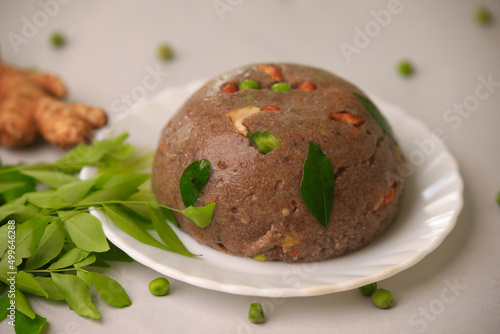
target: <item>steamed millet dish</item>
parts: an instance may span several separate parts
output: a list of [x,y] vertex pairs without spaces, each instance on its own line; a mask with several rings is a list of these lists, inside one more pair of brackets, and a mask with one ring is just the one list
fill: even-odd
[[404,187],[400,172],[405,160],[387,121],[360,89],[339,77],[321,69],[293,64],[252,64],[225,73],[209,81],[190,97],[183,106],[168,122],[161,134],[152,172],[153,189],[159,203],[176,208],[186,207],[181,194],[180,180],[185,170],[195,161],[209,161],[210,173],[205,185],[194,202],[194,206],[204,206],[212,202],[216,203],[211,222],[207,227],[201,228],[184,216],[174,213],[181,229],[190,235],[200,243],[230,254],[270,261],[303,262],[320,261],[344,255],[360,249],[386,230],[395,219]]

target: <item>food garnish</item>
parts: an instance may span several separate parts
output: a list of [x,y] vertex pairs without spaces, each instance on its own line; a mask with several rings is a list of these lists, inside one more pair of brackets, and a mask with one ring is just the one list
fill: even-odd
[[321,148],[310,140],[307,157],[304,163],[302,180],[300,186],[301,197],[309,210],[323,227],[327,229],[330,218],[332,209],[332,204],[335,184],[333,167],[330,160],[326,155],[322,153]]
[[281,144],[281,140],[279,138],[268,131],[255,131],[253,132],[247,132],[247,136],[250,140],[259,150],[263,154],[267,154]]

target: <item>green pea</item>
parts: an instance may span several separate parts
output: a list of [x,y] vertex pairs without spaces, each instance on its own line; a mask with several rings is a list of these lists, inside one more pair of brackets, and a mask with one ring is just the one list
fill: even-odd
[[272,85],[271,89],[274,91],[281,91],[281,92],[290,90],[291,88],[291,87],[288,83],[284,82],[280,82]]
[[401,75],[405,77],[411,76],[414,72],[414,69],[412,64],[408,61],[403,61],[398,64],[398,70],[400,74]]
[[378,283],[374,282],[358,288],[365,296],[371,296],[377,289],[377,284]]
[[482,7],[480,7],[476,9],[475,16],[477,23],[484,26],[490,25],[492,23],[493,19],[491,12],[486,8]]
[[245,79],[239,84],[239,88],[240,90],[245,89],[259,89],[261,88],[260,84],[256,81],[251,79]]
[[373,293],[372,297],[372,301],[375,306],[379,308],[384,309],[390,308],[393,304],[393,297],[390,291],[389,291],[385,289],[378,289]]
[[165,61],[171,60],[174,56],[173,51],[170,45],[166,44],[163,44],[159,46],[158,51],[158,57],[163,60],[167,60]]
[[252,303],[250,306],[249,315],[248,313],[248,318],[250,322],[255,324],[262,323],[265,321],[265,316],[263,312],[262,305],[259,303]]
[[153,280],[149,283],[149,289],[151,293],[152,294],[158,296],[162,296],[166,295],[169,291],[170,289],[170,285],[169,281],[165,278],[164,277],[160,277]]
[[66,38],[60,33],[53,33],[50,39],[53,46],[58,48],[63,47],[66,43]]

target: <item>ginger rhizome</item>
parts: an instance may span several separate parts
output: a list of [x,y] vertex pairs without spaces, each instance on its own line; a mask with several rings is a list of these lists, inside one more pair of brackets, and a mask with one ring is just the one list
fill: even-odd
[[47,141],[62,148],[70,148],[81,143],[87,143],[91,141],[95,129],[102,127],[107,123],[106,113],[101,109],[78,103],[68,103],[63,101],[67,94],[66,87],[58,77],[48,74],[35,71],[23,70],[8,66],[0,62],[0,144],[7,147],[21,147],[33,143],[40,134]]

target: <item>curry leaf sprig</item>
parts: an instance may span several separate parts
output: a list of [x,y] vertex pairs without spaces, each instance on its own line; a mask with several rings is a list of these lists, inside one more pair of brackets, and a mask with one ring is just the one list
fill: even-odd
[[[114,223],[140,242],[165,250],[188,256],[196,256],[187,250],[167,221],[177,224],[170,210],[182,213],[200,226],[207,226],[210,222],[215,202],[203,207],[189,207],[183,210],[165,207],[157,203],[149,188],[149,174],[139,172],[151,164],[151,156],[138,156],[133,147],[124,142],[128,135],[124,134],[115,138],[78,146],[53,163],[47,164],[0,166],[0,289],[4,290],[11,283],[10,276],[15,276],[15,291],[11,293],[10,288],[0,299],[0,319],[10,315],[8,308],[11,304],[15,305],[16,332],[29,333],[39,333],[47,319],[34,312],[25,294],[55,300],[64,301],[78,314],[96,319],[100,317],[88,289],[93,285],[102,299],[113,306],[124,307],[131,304],[129,297],[119,283],[105,275],[92,271],[91,267],[110,267],[109,261],[133,261],[130,257],[107,240],[99,220],[91,214],[91,210],[102,209]],[[84,166],[97,166],[96,176],[83,180],[75,176]],[[147,232],[154,229],[158,234],[160,241]]]

